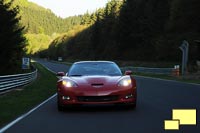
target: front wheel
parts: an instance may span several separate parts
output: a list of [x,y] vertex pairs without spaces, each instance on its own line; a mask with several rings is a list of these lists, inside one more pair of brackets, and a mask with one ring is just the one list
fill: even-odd
[[64,109],[63,105],[62,107],[59,103],[57,103],[57,107],[58,111],[63,111]]
[[136,107],[136,103],[118,103],[120,104],[116,104],[116,106],[121,108],[122,107],[125,109],[135,109]]
[[59,96],[57,94],[57,107],[58,111],[63,111],[64,109],[64,108],[60,103]]
[[135,109],[136,107],[136,103],[132,103],[125,105],[130,109]]

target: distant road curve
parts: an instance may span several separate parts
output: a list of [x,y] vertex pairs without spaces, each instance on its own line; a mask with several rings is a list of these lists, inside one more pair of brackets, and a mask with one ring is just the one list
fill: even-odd
[[60,72],[61,71],[66,73],[68,70],[69,68],[70,67],[64,64],[52,62],[47,61],[43,60],[37,60],[37,62],[38,62],[47,68],[51,71],[55,73]]

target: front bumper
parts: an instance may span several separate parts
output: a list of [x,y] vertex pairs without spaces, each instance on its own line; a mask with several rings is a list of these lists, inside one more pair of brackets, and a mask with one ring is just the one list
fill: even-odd
[[59,91],[57,92],[58,96],[58,100],[59,104],[63,106],[77,104],[119,104],[117,103],[124,104],[136,104],[137,95],[136,91],[136,87],[131,87],[133,88],[123,89],[110,90],[92,91],[88,91],[85,93],[79,90],[69,90]]

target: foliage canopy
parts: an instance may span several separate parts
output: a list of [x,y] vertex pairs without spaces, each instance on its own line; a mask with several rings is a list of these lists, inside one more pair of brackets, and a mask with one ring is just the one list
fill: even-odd
[[20,61],[23,54],[24,49],[26,42],[26,40],[23,35],[23,31],[24,27],[23,27],[19,24],[20,18],[19,16],[18,18],[18,7],[12,7],[12,2],[6,3],[5,0],[1,0],[0,3],[0,26],[1,24],[0,33],[0,65],[1,63],[0,72],[2,74],[6,74],[11,73],[10,70],[15,71],[15,70],[20,68],[20,66],[19,61]]

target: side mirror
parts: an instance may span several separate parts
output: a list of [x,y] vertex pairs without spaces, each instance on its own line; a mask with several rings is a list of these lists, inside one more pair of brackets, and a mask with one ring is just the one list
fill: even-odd
[[126,72],[125,70],[125,75],[131,75],[132,73],[132,71],[128,70]]
[[58,76],[62,77],[66,75],[65,74],[64,72],[58,72],[57,75]]

